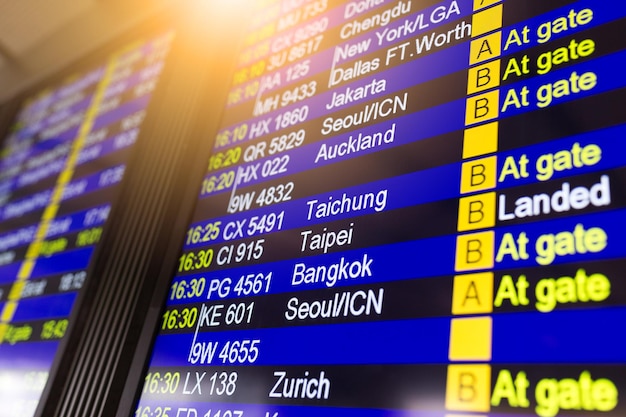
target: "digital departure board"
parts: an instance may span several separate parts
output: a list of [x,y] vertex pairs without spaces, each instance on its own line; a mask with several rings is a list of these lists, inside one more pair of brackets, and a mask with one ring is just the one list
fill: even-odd
[[258,2],[241,51],[219,131],[205,143],[213,149],[168,295],[135,413],[136,417],[305,417],[309,416],[384,417],[625,416],[626,368],[626,285],[622,276],[626,266],[626,76],[626,3],[618,1],[526,0],[269,0]]
[[29,416],[34,414],[61,341],[65,334],[76,298],[87,279],[92,256],[101,236],[146,112],[146,108],[161,71],[172,37],[170,32],[143,43],[130,45],[107,58],[103,65],[74,75],[61,84],[47,88],[27,101],[19,113],[11,133],[5,141],[0,167],[0,416]]

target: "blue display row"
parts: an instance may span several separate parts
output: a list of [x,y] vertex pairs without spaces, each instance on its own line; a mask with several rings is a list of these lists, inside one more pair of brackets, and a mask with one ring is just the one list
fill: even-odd
[[[151,367],[176,367],[192,365],[226,365],[218,355],[227,343],[258,340],[258,355],[252,365],[397,364],[440,364],[449,362],[450,334],[450,317],[411,320],[290,327],[256,330],[227,331],[195,334],[161,335],[155,344]],[[604,309],[563,311],[546,314],[537,312],[496,314],[492,316],[491,364],[575,363],[621,364],[626,361],[626,336],[614,330],[626,319],[626,307]]]
[[[365,55],[380,51],[393,43],[388,41],[376,42],[371,31],[363,35],[353,37],[349,39],[351,45],[368,45],[351,54],[350,63]],[[336,48],[332,47],[306,58],[309,63],[308,77],[315,75],[328,70],[330,65],[334,69]],[[426,31],[425,28],[419,28],[419,23],[415,23],[416,19],[423,14],[430,15],[435,9],[448,6],[451,2],[445,1],[406,17],[401,23],[395,26],[403,26],[405,20],[409,22],[414,31],[403,30],[392,42],[399,43]],[[471,15],[472,11],[472,0],[460,0],[455,2],[458,7],[450,16],[450,20],[445,19],[430,23],[427,29],[432,30],[444,25],[452,20],[459,19]],[[252,117],[248,114],[242,114],[248,124],[252,125],[271,116],[276,116],[279,111],[272,111],[260,117]],[[322,106],[315,106],[312,101],[303,101],[304,105],[311,103],[311,109],[316,113],[310,118],[319,117],[330,112]],[[468,67],[468,58],[469,46],[465,45],[466,51],[464,55],[459,50],[457,58],[465,60],[465,67]],[[281,108],[280,112],[293,110],[303,104],[299,103]],[[285,69],[279,70],[281,79],[288,79]],[[324,104],[328,103],[332,94],[328,91]],[[375,72],[383,78],[387,78],[383,73]],[[359,84],[342,84],[342,86],[355,86]],[[382,70],[382,62],[377,65]],[[226,130],[233,128],[235,126],[228,126]],[[319,86],[326,91],[326,86]],[[270,77],[270,72],[264,75]],[[286,85],[281,82],[281,88]],[[266,92],[272,91],[269,87]],[[317,95],[314,100],[317,101]]]
[[47,371],[53,359],[60,341],[41,341],[43,342],[23,343],[13,345],[6,343],[0,344],[0,370],[31,370],[44,369]]
[[[84,269],[88,266],[89,260],[95,247],[91,246],[86,248],[77,249],[52,255],[48,257],[41,257],[37,258],[34,268],[30,277],[33,279],[50,275],[74,271]],[[20,269],[22,261],[0,267],[0,283],[8,283],[14,281]]]
[[[181,403],[169,399],[165,401],[142,399],[138,408],[141,412],[147,410],[148,416],[154,416],[158,413],[163,412],[165,407],[169,407],[168,412],[183,417],[193,417],[197,416],[260,417],[294,416],[303,417],[317,417],[321,414],[331,417],[445,417],[451,414],[441,411],[378,409],[359,409],[343,407],[305,406],[293,406],[285,405],[279,406],[267,404],[239,404],[224,402],[218,402],[204,403],[185,400]],[[489,417],[510,417],[510,415],[489,413]]]
[[[294,229],[380,211],[387,211],[461,196],[461,163],[455,163],[367,184],[334,191],[234,214],[213,218],[192,224],[190,228],[206,229],[208,225],[220,224],[219,234],[210,240],[211,244],[264,234],[263,228],[241,235],[236,234],[236,225],[242,224],[247,230],[251,218],[282,214],[281,228],[267,231]],[[539,182],[543,180],[564,178],[571,175],[602,171],[623,166],[620,137],[626,134],[626,125],[619,125],[497,154],[497,170],[498,184],[495,189],[500,190],[519,185]],[[341,212],[318,218],[311,209],[313,201],[322,202],[341,201],[344,196],[349,197],[377,193],[385,189],[383,201],[364,210]],[[454,123],[432,117],[427,125],[417,114],[393,124],[397,132],[401,131],[407,134],[396,134],[397,138],[391,146],[402,144],[403,139],[418,140],[434,132],[430,131]],[[314,155],[308,148],[316,145],[310,145],[304,148],[295,150],[288,157],[294,162],[293,167],[305,169],[315,164]],[[580,157],[580,150],[589,146],[597,146],[600,152],[598,160],[587,164],[574,160]],[[507,175],[514,160],[515,172],[519,172],[519,161],[525,158],[527,175]],[[203,246],[206,242],[201,241],[186,241],[185,249]],[[426,128],[416,129],[423,121]],[[342,160],[353,156],[347,155],[337,159]],[[573,153],[572,149],[578,149],[578,157]],[[408,133],[415,128],[413,136]],[[239,195],[245,195],[245,188]]]
[[[582,0],[572,5],[562,7],[514,26],[502,29],[502,51],[500,57],[505,58],[513,54],[543,44],[537,32],[538,27],[559,17],[567,16],[572,9],[579,11],[590,7],[593,13],[591,21],[584,25],[578,25],[551,33],[550,42],[599,26],[626,16],[626,6],[621,4],[616,6],[606,3],[599,3],[588,0]],[[436,71],[436,75],[440,76],[469,67],[469,38],[465,43],[441,50],[435,46],[433,54],[408,62],[397,61],[402,64],[400,68],[384,71],[385,67],[393,65],[395,60],[380,63],[380,69],[368,73],[368,80],[373,76],[386,79],[390,82],[394,79],[393,75],[400,72],[403,76],[396,79],[400,86],[404,82],[413,81],[412,85],[419,84],[422,72],[427,74],[431,71]],[[294,110],[306,103],[310,108],[309,120],[330,113],[325,107],[333,93],[329,91],[304,101],[254,118],[249,118],[249,114],[242,114],[246,119],[246,123],[250,126],[257,124],[269,117],[274,117],[280,113]],[[334,61],[335,48],[331,48],[311,57],[310,68],[307,74],[311,77],[328,69],[328,65]],[[389,44],[378,42],[351,55],[350,63],[364,56],[389,47]],[[453,19],[460,19],[472,14],[472,1],[458,1],[459,13],[452,14]],[[507,42],[512,33],[517,33],[520,38],[527,25],[529,21],[528,29],[532,35],[527,42]],[[371,32],[349,40],[351,44],[361,44],[374,39]],[[418,30],[414,33],[405,34],[394,39],[393,45],[401,44],[408,38],[416,36],[422,31]],[[370,82],[359,81],[342,85],[342,89],[347,88],[353,89]],[[445,20],[428,26],[428,32],[450,21]],[[432,7],[432,9],[448,6],[450,2],[444,2]],[[236,125],[226,126],[223,131],[233,130]],[[434,57],[449,49],[452,50],[439,58]],[[395,91],[391,86],[384,90],[388,93]],[[616,71],[616,67],[611,67],[609,71]],[[438,61],[438,66],[431,66]],[[287,79],[283,74],[280,79]],[[502,6],[506,9],[506,1]],[[406,19],[411,21],[411,16]],[[428,16],[428,10],[424,13]]]
[[[184,281],[187,286],[195,279],[204,278],[206,287],[199,295],[190,294],[180,299],[168,298],[167,305],[233,298],[239,295],[233,291],[220,294],[220,284],[234,287],[241,277],[252,276],[272,277],[266,294],[318,289],[448,275],[457,273],[456,257],[464,259],[466,255],[477,263],[475,270],[488,269],[500,270],[601,260],[617,259],[626,256],[626,224],[623,220],[626,209],[610,211],[502,227],[484,234],[472,234],[460,235],[470,240],[479,239],[465,247],[464,240],[457,240],[457,234],[328,254],[235,268],[176,276],[172,283]],[[352,277],[347,274],[326,272],[331,267],[340,269],[343,264],[346,270],[351,264],[360,265],[359,273]],[[472,271],[471,261],[466,271]]]
[[[90,227],[102,225],[107,219],[110,208],[110,204],[105,204],[65,216],[54,219],[49,225],[45,238],[51,238],[75,232]],[[37,229],[37,225],[33,225],[0,234],[0,252],[12,249],[29,244],[33,241]]]
[[76,292],[71,292],[67,293],[56,294],[28,299],[21,299],[18,304],[12,320],[13,324],[18,325],[18,323],[33,320],[37,320],[57,318],[64,318],[69,316],[77,294]]
[[[119,165],[107,168],[99,172],[80,178],[71,181],[64,187],[61,201],[69,200],[116,184],[121,181],[125,169],[125,165]],[[3,221],[45,208],[49,203],[55,188],[53,188],[32,195],[17,201],[6,204],[3,208],[0,218]]]

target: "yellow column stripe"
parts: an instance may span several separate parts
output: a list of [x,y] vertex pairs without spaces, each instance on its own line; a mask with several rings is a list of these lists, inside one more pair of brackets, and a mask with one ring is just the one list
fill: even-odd
[[[492,358],[492,317],[487,315],[493,311],[493,285],[494,275],[491,271],[468,273],[474,271],[493,269],[494,263],[494,228],[496,219],[496,195],[493,190],[496,186],[497,156],[491,155],[497,151],[498,143],[499,90],[500,82],[500,59],[493,59],[500,55],[502,16],[502,3],[498,0],[474,0],[474,14],[472,18],[472,38],[482,37],[471,42],[469,62],[464,137],[463,144],[462,167],[459,204],[457,229],[458,233],[469,232],[457,236],[455,259],[455,271],[462,273],[455,276],[451,311],[454,316],[451,320],[448,357],[449,361],[446,388],[446,409],[455,412],[490,412],[490,392],[491,367],[488,363]],[[469,414],[448,413],[444,417],[469,417]],[[486,191],[481,194],[467,195],[478,191]],[[472,414],[473,417],[486,417],[482,415]],[[474,314],[482,316],[466,317]]]

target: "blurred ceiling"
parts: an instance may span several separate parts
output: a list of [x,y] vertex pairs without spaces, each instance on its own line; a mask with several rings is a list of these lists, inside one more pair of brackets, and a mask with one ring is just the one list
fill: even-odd
[[0,103],[10,99],[24,89],[109,41],[140,22],[161,11],[167,6],[173,3],[173,0],[0,0]]

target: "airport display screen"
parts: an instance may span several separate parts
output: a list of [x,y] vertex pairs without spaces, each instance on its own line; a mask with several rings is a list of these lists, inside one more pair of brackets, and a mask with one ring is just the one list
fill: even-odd
[[76,298],[89,276],[88,272],[95,249],[100,239],[138,135],[153,90],[158,80],[173,35],[169,33],[142,43],[133,44],[106,58],[102,65],[73,75],[61,83],[49,86],[25,101],[4,144],[0,160],[0,405],[0,416],[28,416],[34,413],[47,380],[61,340],[65,335]]
[[204,142],[213,149],[163,311],[135,417],[282,417],[331,416],[388,417],[623,416],[626,412],[626,337],[622,329],[626,319],[626,154],[626,76],[626,3],[584,0],[360,0],[258,1],[247,29],[218,133]]

